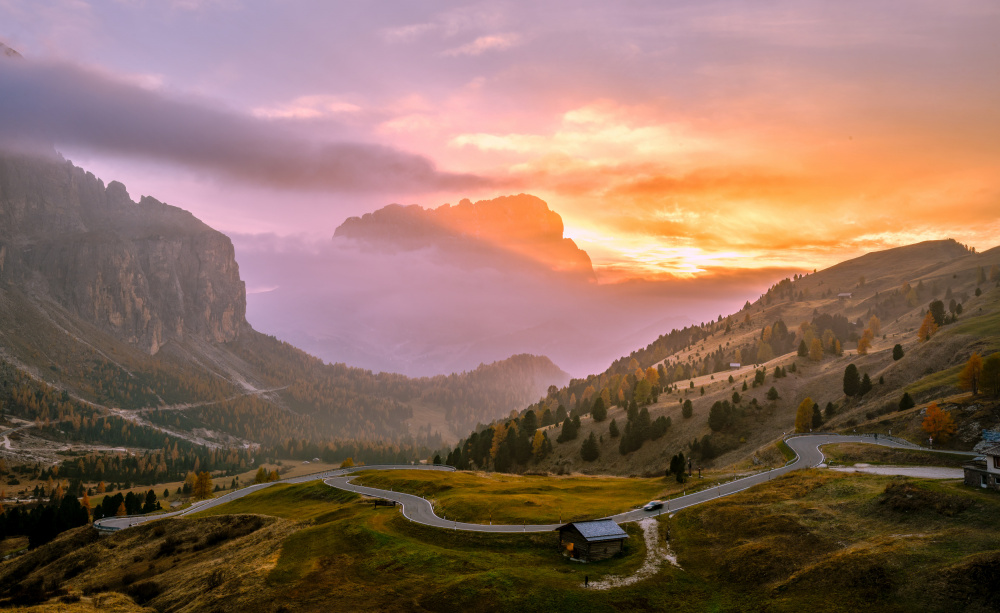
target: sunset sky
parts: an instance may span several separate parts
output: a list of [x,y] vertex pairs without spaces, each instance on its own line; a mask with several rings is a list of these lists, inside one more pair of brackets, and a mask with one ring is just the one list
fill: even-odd
[[592,256],[600,280],[732,274],[732,269],[818,269],[862,252],[946,236],[985,250],[1000,242],[1000,4],[994,0],[835,2],[770,1],[622,2],[373,2],[197,0],[0,0],[0,40],[24,55],[23,66],[0,68],[0,136],[21,139],[40,134],[53,140],[67,157],[105,179],[122,179],[135,199],[144,193],[190,210],[214,227],[232,234],[272,234],[294,240],[327,240],[343,220],[395,202],[433,206],[524,192],[537,195],[563,216],[567,234]]

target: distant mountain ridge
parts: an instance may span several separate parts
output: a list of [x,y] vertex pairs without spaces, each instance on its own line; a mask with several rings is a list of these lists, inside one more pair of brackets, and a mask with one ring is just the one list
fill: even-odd
[[58,440],[77,440],[87,444],[179,439],[206,445],[252,444],[289,445],[286,452],[318,455],[318,445],[347,445],[365,441],[369,453],[414,454],[479,423],[490,421],[544,394],[550,385],[563,384],[570,378],[546,357],[518,354],[459,374],[419,379],[325,362],[253,329],[246,319],[246,294],[231,240],[185,211],[145,196],[135,203],[120,182],[105,183],[55,154],[0,153],[0,407]]

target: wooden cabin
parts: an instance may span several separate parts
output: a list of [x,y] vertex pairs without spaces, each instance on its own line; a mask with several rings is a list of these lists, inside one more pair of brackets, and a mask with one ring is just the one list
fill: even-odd
[[629,536],[611,519],[598,520],[568,523],[556,529],[560,534],[560,546],[567,554],[576,559],[587,561],[596,561],[611,557],[622,551],[625,539]]
[[963,465],[964,473],[964,483],[968,486],[992,489],[1000,491],[1000,444],[995,444],[983,450],[983,455],[976,457]]

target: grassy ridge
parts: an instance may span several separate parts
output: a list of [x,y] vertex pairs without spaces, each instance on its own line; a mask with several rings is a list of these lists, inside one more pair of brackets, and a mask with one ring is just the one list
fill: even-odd
[[866,444],[844,443],[823,446],[822,451],[828,460],[834,461],[838,464],[850,464],[861,463],[899,465],[933,466],[953,468],[959,468],[965,462],[969,461],[970,456],[965,455],[883,447]]
[[337,510],[340,505],[361,499],[357,494],[332,488],[317,480],[300,485],[284,484],[275,484],[254,493],[192,515],[194,517],[204,517],[233,514],[263,514],[297,520],[312,520],[326,515]]
[[881,611],[913,611],[991,610],[1000,603],[991,591],[974,589],[978,582],[1000,579],[1000,536],[994,528],[1000,513],[1000,496],[951,483],[868,476],[845,476],[823,471],[804,471],[778,479],[760,488],[679,514],[674,521],[675,545],[685,569],[714,583],[720,591],[720,608],[781,611],[856,611],[863,608]]
[[398,471],[364,471],[353,482],[357,484],[415,494],[433,500],[438,514],[454,520],[476,523],[488,523],[491,519],[496,524],[547,523],[566,522],[607,516],[629,510],[656,498],[680,491],[684,487],[674,481],[661,478],[640,478],[523,476],[495,473]]

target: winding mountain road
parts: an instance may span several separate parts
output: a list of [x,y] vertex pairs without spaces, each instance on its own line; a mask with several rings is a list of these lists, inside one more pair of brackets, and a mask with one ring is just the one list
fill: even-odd
[[[975,456],[974,452],[959,452],[944,450],[931,450],[899,439],[864,435],[811,434],[793,436],[784,440],[797,456],[785,466],[738,479],[697,492],[665,501],[664,508],[655,511],[633,510],[610,516],[617,523],[632,522],[664,513],[669,513],[737,493],[798,469],[814,467],[824,462],[824,455],[820,449],[823,445],[839,443],[860,443],[875,444],[893,448],[918,450]],[[303,483],[321,478],[326,485],[339,489],[394,501],[401,504],[404,516],[413,522],[445,529],[498,533],[545,532],[555,530],[560,524],[493,525],[458,522],[437,516],[430,501],[418,496],[352,484],[350,474],[362,470],[455,470],[448,466],[402,465],[375,465],[348,468],[283,480],[278,483]],[[182,511],[160,515],[107,518],[95,522],[95,526],[102,530],[116,530],[161,518],[187,515],[223,504],[272,485],[272,483],[255,485],[231,492],[221,497],[198,503]]]
[[311,481],[329,478],[364,470],[435,470],[454,471],[455,469],[449,466],[401,465],[371,465],[339,469],[291,478],[275,482],[257,484],[235,490],[218,497],[194,503],[189,507],[179,511],[150,515],[146,515],[104,518],[94,522],[95,527],[104,531],[113,531],[141,524],[146,522],[169,517],[178,517],[206,510],[235,500],[275,484],[299,484]]

